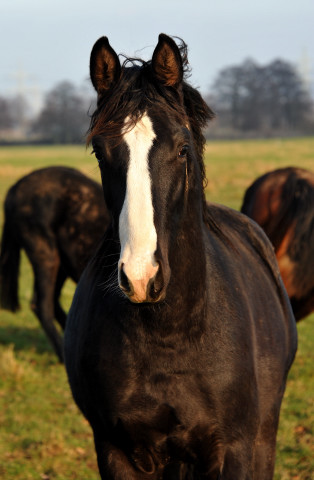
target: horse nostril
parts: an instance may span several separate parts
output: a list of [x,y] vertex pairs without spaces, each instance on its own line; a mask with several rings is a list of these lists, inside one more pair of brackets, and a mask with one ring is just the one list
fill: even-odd
[[127,293],[130,293],[131,291],[131,286],[128,278],[123,269],[123,265],[122,263],[120,270],[120,285],[121,289]]
[[156,300],[159,296],[163,288],[163,282],[161,273],[158,271],[154,278],[151,279],[148,286],[148,292],[149,296],[152,300]]

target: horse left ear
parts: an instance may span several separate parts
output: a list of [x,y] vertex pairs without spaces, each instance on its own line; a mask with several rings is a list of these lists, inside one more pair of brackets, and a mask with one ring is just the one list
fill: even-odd
[[152,59],[152,67],[155,75],[162,84],[166,86],[177,87],[183,81],[183,65],[181,55],[178,47],[172,38],[164,34],[160,34],[158,43],[154,51]]
[[93,47],[90,58],[90,77],[95,89],[99,95],[112,88],[119,78],[121,71],[121,66],[117,55],[110,45],[107,37],[100,37]]

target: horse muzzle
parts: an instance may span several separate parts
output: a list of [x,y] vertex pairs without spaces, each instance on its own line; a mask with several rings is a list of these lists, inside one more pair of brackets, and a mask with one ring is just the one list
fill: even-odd
[[119,287],[129,300],[134,303],[155,303],[164,299],[166,290],[161,266],[159,263],[146,265],[133,270],[137,271],[142,271],[142,275],[136,275],[128,265],[122,262],[119,266]]

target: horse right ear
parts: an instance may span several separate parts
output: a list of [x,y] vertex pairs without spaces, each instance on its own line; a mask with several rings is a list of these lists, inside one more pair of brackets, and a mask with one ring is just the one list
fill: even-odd
[[118,80],[121,72],[121,66],[117,55],[110,45],[107,37],[100,37],[93,47],[90,58],[90,77],[93,85],[98,94],[99,95],[111,89]]

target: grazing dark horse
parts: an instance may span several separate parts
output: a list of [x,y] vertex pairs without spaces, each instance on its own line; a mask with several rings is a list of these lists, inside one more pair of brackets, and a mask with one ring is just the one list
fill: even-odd
[[39,319],[60,360],[63,361],[63,340],[54,323],[54,317],[64,329],[66,316],[59,302],[59,298],[63,284],[68,276],[77,283],[81,274],[109,223],[109,214],[105,206],[101,185],[95,182],[78,171],[68,167],[49,167],[34,171],[20,179],[16,184],[11,187],[6,197],[4,209],[5,219],[1,244],[0,267],[0,298],[1,306],[14,312],[19,308],[18,293],[18,281],[20,257],[20,249],[24,249],[31,263],[34,273],[34,291],[31,307]]
[[266,173],[254,181],[245,194],[241,211],[256,221],[264,230],[274,246],[282,278],[291,301],[293,311],[297,321],[314,312],[314,179],[314,173],[301,168],[287,167]]
[[67,321],[65,333],[65,362],[74,398],[93,430],[100,474],[105,480],[161,480],[180,479],[269,480],[273,475],[278,418],[288,371],[297,349],[296,325],[271,244],[261,229],[244,215],[220,206],[206,205],[203,184],[205,169],[202,156],[205,142],[201,129],[213,114],[197,91],[185,82],[186,45],[178,45],[168,36],[161,34],[150,62],[127,61],[121,66],[118,57],[104,36],[93,47],[90,63],[91,80],[98,93],[98,105],[91,121],[90,138],[100,166],[105,199],[112,216],[112,221],[98,250],[79,281]]

